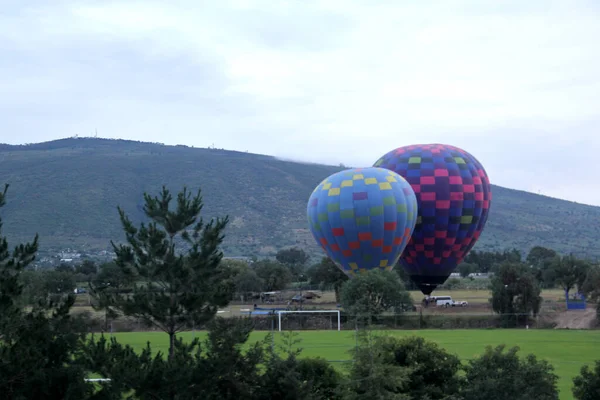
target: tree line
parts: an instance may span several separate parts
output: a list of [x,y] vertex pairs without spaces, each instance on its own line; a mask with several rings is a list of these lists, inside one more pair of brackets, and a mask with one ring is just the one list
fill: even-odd
[[[598,298],[598,266],[593,262],[570,255],[560,255],[553,250],[540,246],[534,246],[524,258],[517,249],[492,252],[472,250],[456,269],[462,278],[469,278],[472,273],[484,273],[492,276],[499,275],[505,277],[488,286],[494,291],[495,286],[513,284],[516,280],[507,277],[519,274],[522,283],[529,279],[541,289],[562,288],[568,296],[576,288],[576,293],[585,294],[593,301]],[[231,271],[234,288],[234,296],[243,303],[256,300],[261,292],[279,291],[287,289],[294,283],[297,288],[316,287],[335,290],[336,302],[341,303],[341,287],[348,279],[328,257],[324,257],[318,262],[311,265],[307,264],[310,258],[304,250],[296,248],[278,250],[274,259],[268,258],[259,259],[255,257],[248,260],[224,259],[220,262]],[[23,279],[26,289],[25,299],[31,304],[37,295],[57,295],[73,291],[79,282],[91,282],[95,285],[109,285],[114,289],[129,291],[132,284],[131,275],[124,274],[114,261],[98,265],[90,260],[85,260],[78,264],[72,265],[63,263],[53,269],[36,270],[30,269],[23,272]],[[399,264],[393,269],[408,290],[417,290],[417,288]],[[461,283],[451,277],[442,288],[460,288]]]
[[[532,356],[518,357],[518,348],[488,347],[483,354],[465,363],[435,344],[418,337],[395,338],[382,335],[368,328],[357,333],[358,344],[344,372],[335,368],[324,358],[303,358],[294,332],[283,335],[283,345],[276,347],[270,336],[255,343],[248,340],[254,324],[250,318],[220,318],[216,310],[226,306],[238,290],[240,274],[255,273],[265,284],[276,285],[277,273],[266,274],[257,268],[236,270],[236,266],[224,262],[220,248],[228,221],[228,217],[205,221],[200,216],[203,204],[200,190],[195,195],[184,189],[175,198],[164,188],[157,196],[144,195],[144,210],[149,222],[134,225],[122,209],[118,209],[126,239],[125,243],[112,243],[116,259],[93,274],[90,263],[84,263],[73,271],[57,270],[34,276],[28,273],[37,253],[39,238],[10,248],[0,229],[0,392],[5,399],[199,399],[353,399],[357,398],[454,400],[497,399],[558,399],[557,377],[551,364]],[[90,281],[91,294],[96,308],[139,318],[165,332],[170,341],[167,354],[154,350],[149,342],[141,352],[110,337],[88,335],[77,317],[70,313],[76,298],[68,283],[76,274],[95,275]],[[343,303],[357,315],[373,315],[392,308],[404,309],[412,303],[398,273],[387,271],[367,275],[345,282],[323,259],[310,274],[337,287]],[[600,360],[591,370],[587,365],[574,381],[573,392],[578,400],[597,399],[600,379]],[[177,335],[191,326],[207,330],[207,337],[186,342]],[[519,289],[523,284],[514,271],[503,264],[495,276],[502,276],[504,268]],[[86,381],[93,376],[110,379],[101,383]],[[5,205],[6,189],[0,195],[0,207]],[[274,261],[262,263],[264,269],[273,268]],[[288,267],[289,274],[301,274]],[[280,264],[291,263],[279,258]]]

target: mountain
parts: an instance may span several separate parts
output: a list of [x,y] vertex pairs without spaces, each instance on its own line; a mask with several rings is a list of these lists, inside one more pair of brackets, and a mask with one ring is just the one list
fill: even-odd
[[[164,184],[175,194],[186,184],[193,191],[201,188],[205,205],[203,216],[208,217],[230,215],[230,222],[224,247],[228,256],[270,255],[283,246],[298,245],[315,254],[321,254],[308,229],[305,213],[307,200],[314,187],[323,179],[343,167],[283,161],[274,157],[219,149],[196,148],[130,141],[89,138],[69,138],[44,143],[14,146],[0,144],[0,183],[10,183],[7,206],[3,210],[5,232],[13,242],[31,239],[36,232],[41,235],[41,252],[54,253],[66,248],[88,251],[110,250],[110,239],[121,241],[123,237],[116,206],[120,205],[134,221],[142,221],[143,193],[157,194]],[[493,198],[488,224],[475,248],[482,250],[500,250],[515,247],[525,252],[535,245],[541,245],[590,257],[600,256],[600,249],[596,244],[600,236],[600,225],[592,222],[600,220],[600,207],[589,206],[493,185]]]

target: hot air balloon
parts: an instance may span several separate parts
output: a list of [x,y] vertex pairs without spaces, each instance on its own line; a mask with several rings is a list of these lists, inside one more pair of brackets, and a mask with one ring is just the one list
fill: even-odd
[[439,285],[443,284],[474,245],[482,232],[488,217],[491,199],[490,181],[481,163],[467,152],[454,146],[439,144],[423,144],[397,148],[381,157],[373,166],[391,170],[403,176],[411,185],[417,197],[418,205],[418,219],[413,235],[400,260],[404,269],[425,295],[429,295]]
[[416,223],[417,213],[417,203],[415,193],[407,181],[395,172],[380,168],[372,168],[350,169],[333,174],[321,182],[313,191],[308,201],[307,212],[310,229],[316,241],[337,266],[351,278],[358,273],[366,273],[371,270],[378,269],[391,270],[398,261],[401,254],[410,239]]

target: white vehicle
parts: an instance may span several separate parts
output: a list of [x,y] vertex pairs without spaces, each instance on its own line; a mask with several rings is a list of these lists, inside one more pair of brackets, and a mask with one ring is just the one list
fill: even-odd
[[448,307],[453,306],[454,301],[452,299],[450,296],[436,296],[435,298],[436,302],[436,306],[440,307],[441,306]]
[[468,306],[468,302],[466,301],[453,301],[452,305],[453,307],[457,306],[464,307]]

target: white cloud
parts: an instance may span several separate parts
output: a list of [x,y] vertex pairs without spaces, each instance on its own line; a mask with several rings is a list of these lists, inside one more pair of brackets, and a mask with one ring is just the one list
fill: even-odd
[[600,190],[588,185],[595,179],[594,162],[600,143],[595,137],[600,119],[600,56],[597,51],[599,6],[593,1],[443,1],[402,2],[392,1],[288,1],[246,0],[213,2],[61,1],[49,5],[30,3],[29,8],[13,3],[0,21],[0,116],[11,133],[0,140],[15,143],[45,140],[99,130],[99,135],[202,146],[208,145],[271,154],[301,160],[368,166],[385,152],[402,145],[425,142],[447,142],[465,148],[482,161],[495,183],[600,205]]

